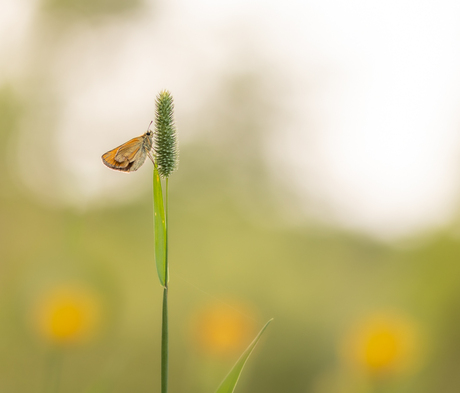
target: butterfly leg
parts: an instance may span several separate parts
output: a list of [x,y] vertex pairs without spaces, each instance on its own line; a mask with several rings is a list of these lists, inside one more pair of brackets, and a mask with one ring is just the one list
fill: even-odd
[[148,154],[148,156],[154,165],[156,166],[155,160],[154,159],[151,153],[151,152],[146,153]]

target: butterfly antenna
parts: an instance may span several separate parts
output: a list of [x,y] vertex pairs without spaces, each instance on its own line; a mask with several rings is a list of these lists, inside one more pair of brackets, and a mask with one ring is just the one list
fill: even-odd
[[152,120],[149,125],[147,131],[151,130],[150,129],[150,127],[153,122],[153,120]]

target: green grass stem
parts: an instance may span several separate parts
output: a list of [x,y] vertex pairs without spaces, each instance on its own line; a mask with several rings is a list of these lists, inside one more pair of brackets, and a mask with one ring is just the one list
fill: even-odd
[[168,323],[168,287],[166,286],[163,291],[163,300],[162,323],[162,328],[161,351],[161,393],[167,393],[168,389],[168,382],[169,360]]
[[163,294],[162,328],[161,358],[161,393],[167,393],[168,389],[169,354],[169,348],[168,317],[168,286],[169,276],[168,253],[168,215],[169,183],[168,178],[166,178],[165,185],[165,282]]
[[161,178],[155,165],[153,179],[154,231],[155,261],[160,282],[163,287],[162,331],[161,344],[161,393],[167,393],[168,387],[169,350],[168,341],[168,248],[168,229],[167,225],[168,219],[168,205],[169,183],[167,178],[165,186],[166,197],[164,201],[163,196]]
[[[168,253],[168,235],[169,231],[168,224],[169,209],[168,205],[169,195],[169,176],[177,167],[178,152],[176,131],[174,123],[173,112],[174,107],[172,95],[164,89],[157,97],[156,102],[155,131],[154,134],[154,145],[153,149],[155,154],[154,182],[153,186],[154,192],[155,247],[155,257],[157,269],[161,285],[164,287],[163,294],[162,328],[161,351],[161,393],[167,393],[168,387],[169,350],[168,335],[168,288],[169,276]],[[160,176],[165,178],[165,193],[164,204]]]
[[53,348],[49,356],[47,368],[47,375],[45,385],[45,393],[58,393],[60,389],[61,375],[63,355],[60,348]]
[[155,165],[153,177],[153,196],[154,218],[154,249],[155,261],[160,282],[160,283],[164,288],[167,282],[166,249],[166,222],[161,180],[157,167]]
[[164,266],[165,272],[165,287],[168,287],[169,277],[169,258],[168,260],[169,252],[169,197],[169,178],[165,178],[165,199],[164,203],[165,207],[165,268]]

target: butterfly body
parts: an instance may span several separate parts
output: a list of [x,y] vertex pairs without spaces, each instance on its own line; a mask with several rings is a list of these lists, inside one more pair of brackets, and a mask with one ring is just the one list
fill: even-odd
[[105,165],[112,169],[127,172],[135,171],[141,167],[145,161],[146,157],[149,156],[153,160],[151,155],[153,135],[153,131],[149,130],[143,135],[132,139],[116,148],[109,151],[102,156],[102,160]]

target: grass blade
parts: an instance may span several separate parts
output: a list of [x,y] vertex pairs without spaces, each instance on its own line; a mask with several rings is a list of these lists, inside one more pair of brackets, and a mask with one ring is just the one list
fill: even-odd
[[166,233],[165,214],[161,181],[157,168],[155,166],[153,177],[153,195],[154,199],[153,203],[154,207],[154,244],[155,248],[154,253],[155,257],[155,261],[160,282],[163,287],[166,286],[167,278],[166,253]]
[[254,349],[262,334],[265,330],[272,320],[271,318],[265,325],[254,340],[248,347],[238,360],[229,373],[225,378],[215,393],[233,393],[233,392],[241,374],[243,368],[250,355]]

